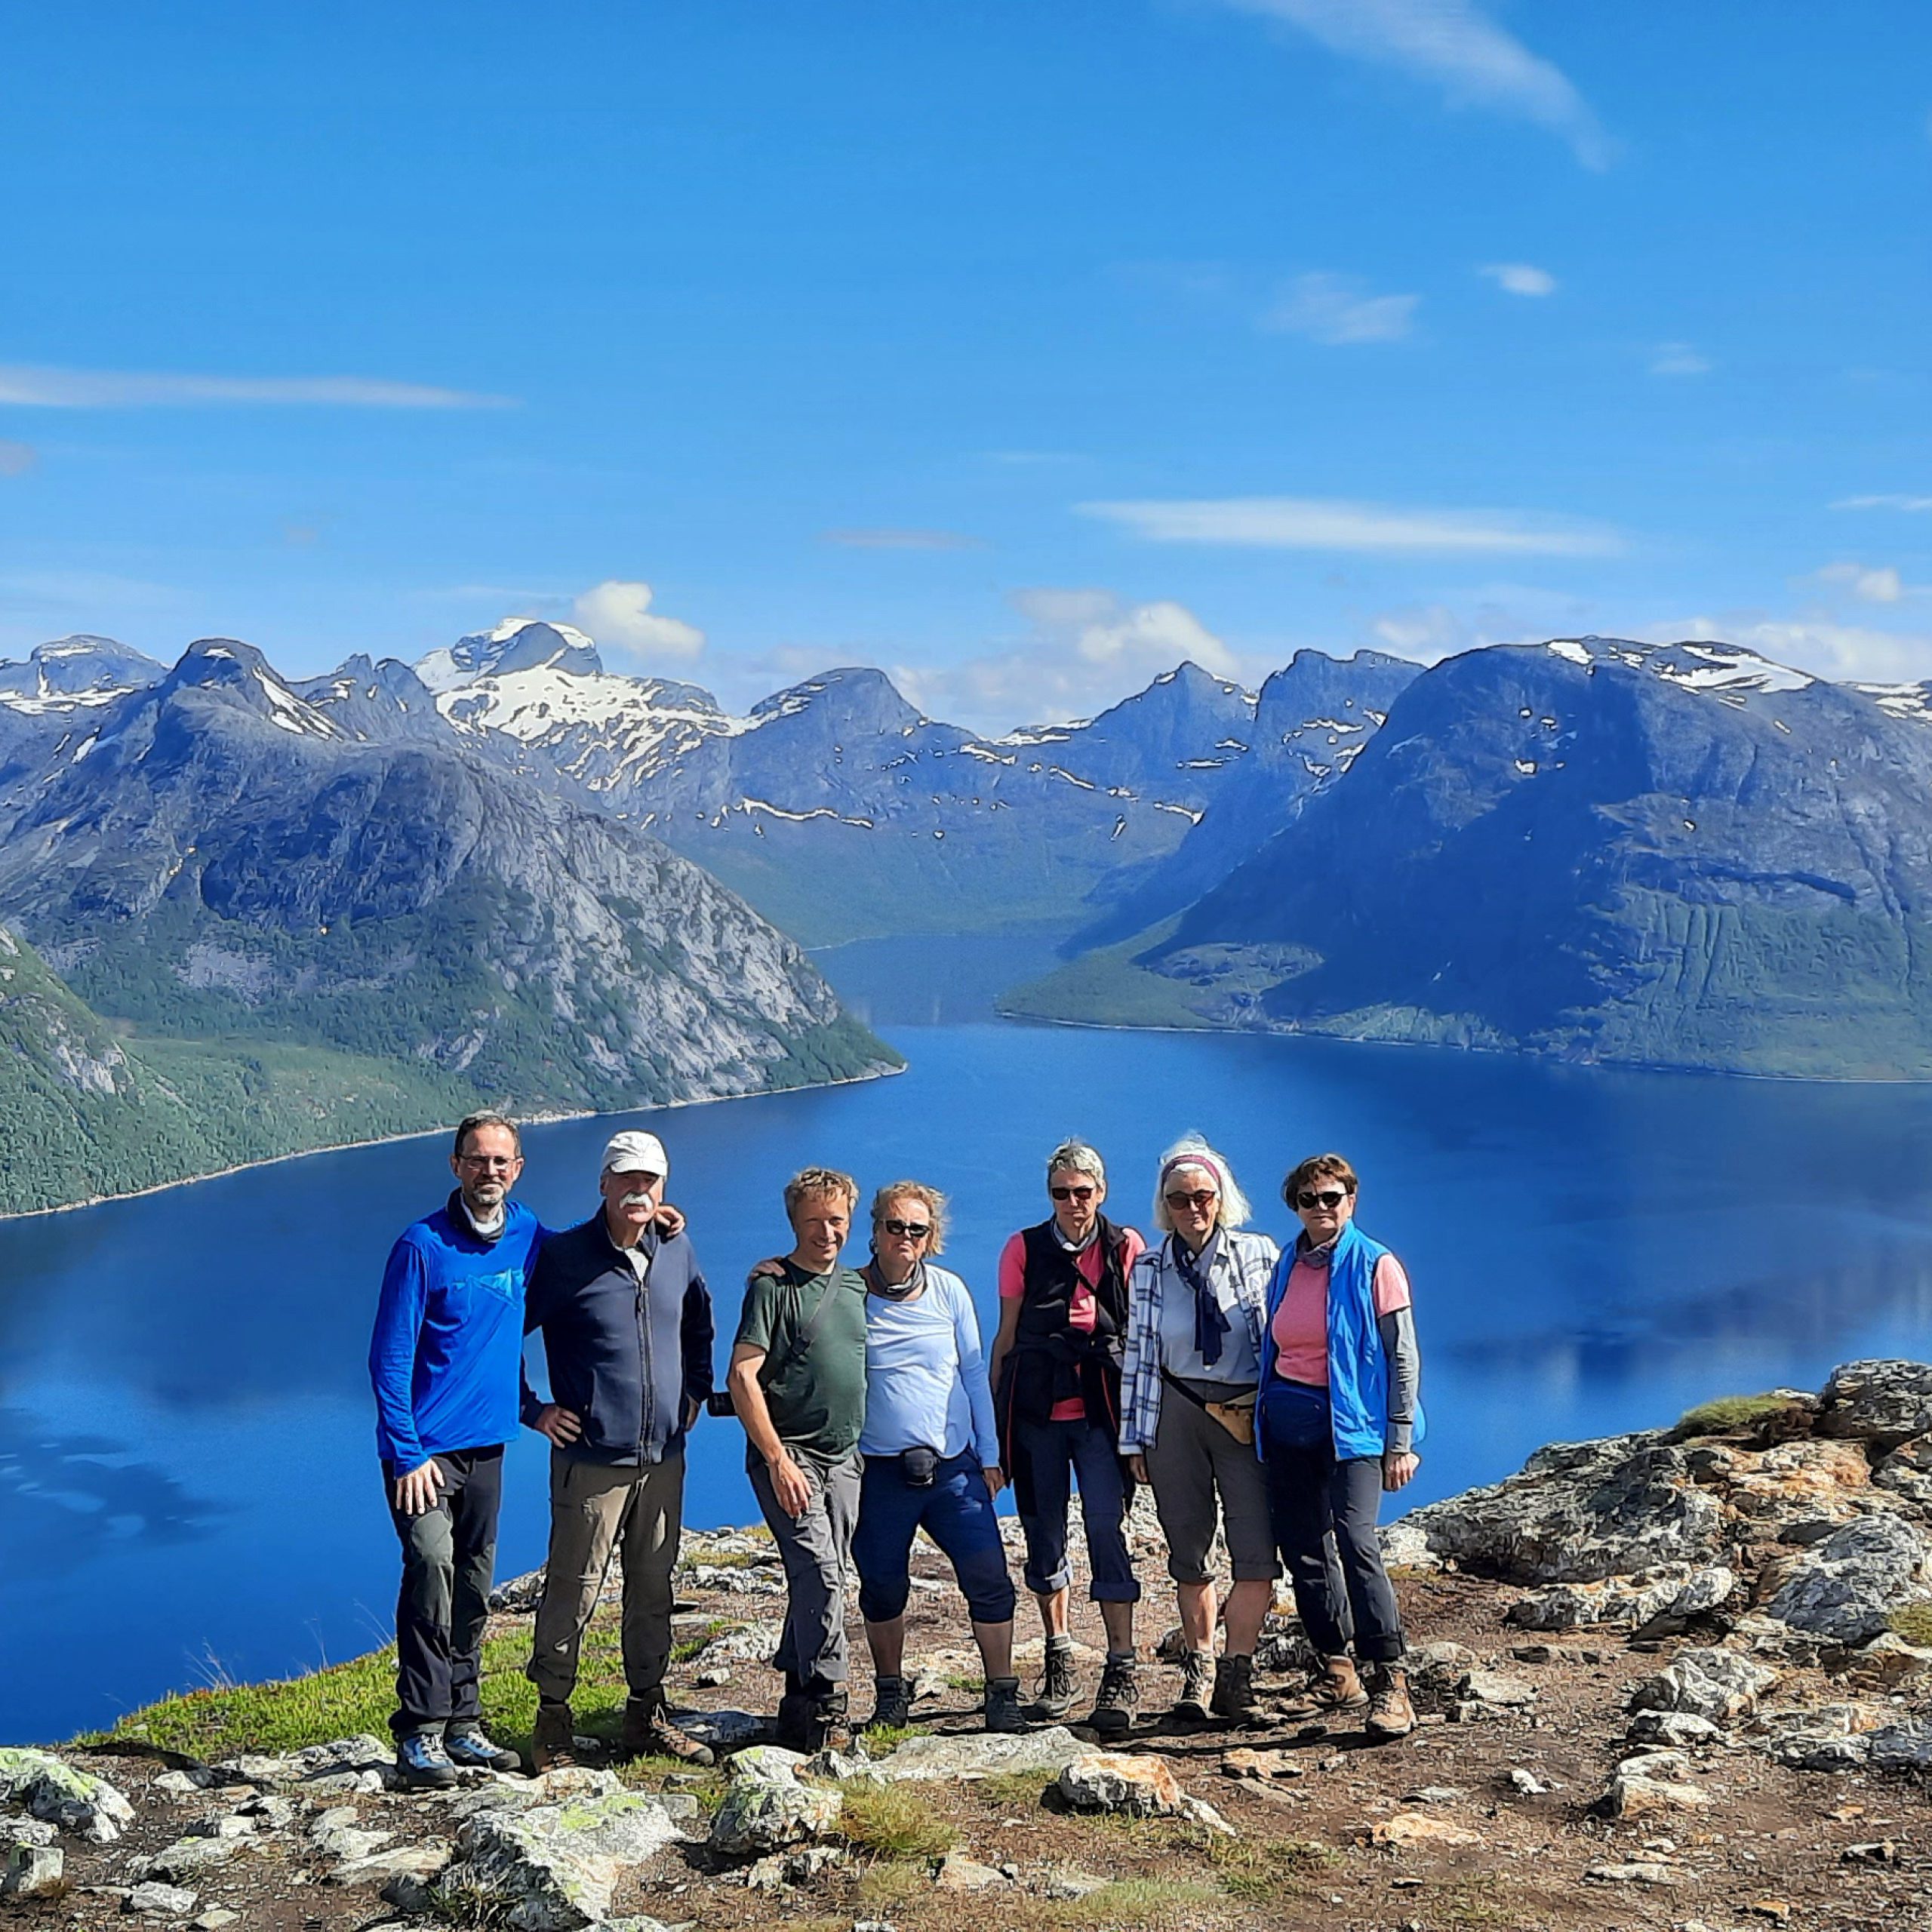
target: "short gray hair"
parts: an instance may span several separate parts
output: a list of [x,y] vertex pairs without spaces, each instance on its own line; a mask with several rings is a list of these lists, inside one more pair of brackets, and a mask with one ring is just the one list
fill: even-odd
[[517,1155],[521,1157],[521,1151],[520,1133],[515,1122],[502,1112],[494,1110],[480,1110],[465,1116],[456,1128],[452,1152],[460,1158],[464,1152],[468,1138],[476,1131],[486,1128],[500,1128],[509,1132]]
[[1198,1168],[1214,1177],[1220,1198],[1217,1226],[1232,1231],[1245,1226],[1251,1214],[1251,1204],[1236,1181],[1229,1163],[1196,1132],[1184,1135],[1163,1154],[1158,1171],[1152,1210],[1153,1224],[1163,1232],[1172,1232],[1174,1224],[1165,1201],[1166,1183],[1171,1174],[1191,1166]]
[[1097,1151],[1084,1140],[1075,1136],[1062,1141],[1051,1153],[1047,1161],[1046,1177],[1049,1186],[1054,1172],[1070,1171],[1089,1175],[1103,1187],[1106,1183],[1105,1165]]

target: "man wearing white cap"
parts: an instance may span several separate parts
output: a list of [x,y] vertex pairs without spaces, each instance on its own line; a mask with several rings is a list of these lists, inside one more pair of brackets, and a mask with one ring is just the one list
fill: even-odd
[[545,1403],[525,1386],[523,1420],[552,1442],[552,1523],[546,1578],[528,1674],[540,1691],[532,1756],[539,1770],[572,1761],[574,1726],[571,1706],[582,1640],[614,1553],[621,1550],[623,1582],[622,1648],[629,1694],[617,1745],[620,1756],[657,1752],[708,1764],[711,1753],[675,1724],[662,1685],[671,1646],[672,1575],[681,1537],[685,1434],[712,1389],[713,1318],[709,1291],[687,1235],[666,1234],[660,1217],[668,1163],[661,1142],[648,1131],[627,1131],[613,1135],[603,1152],[600,1211],[545,1244],[528,1292],[525,1329],[541,1331],[552,1396]]

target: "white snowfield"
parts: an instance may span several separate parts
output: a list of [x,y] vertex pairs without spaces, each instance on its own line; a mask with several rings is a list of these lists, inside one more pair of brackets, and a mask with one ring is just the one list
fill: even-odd
[[1802,690],[1819,681],[1810,675],[1768,660],[1744,647],[1710,641],[1688,641],[1660,645],[1593,638],[1550,640],[1540,648],[1555,655],[1589,668],[1602,663],[1614,663],[1645,672],[1681,688],[1701,692],[1740,707],[1748,696]]

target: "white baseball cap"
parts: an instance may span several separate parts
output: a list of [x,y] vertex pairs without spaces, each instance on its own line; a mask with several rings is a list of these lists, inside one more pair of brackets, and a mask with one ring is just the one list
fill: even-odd
[[623,1131],[613,1136],[605,1146],[601,1171],[623,1173],[646,1172],[660,1177],[668,1174],[668,1161],[662,1144],[658,1137],[646,1131]]

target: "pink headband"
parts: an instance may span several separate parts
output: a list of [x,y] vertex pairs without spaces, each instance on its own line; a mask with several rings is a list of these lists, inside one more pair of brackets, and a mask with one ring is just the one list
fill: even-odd
[[1218,1157],[1206,1149],[1191,1149],[1177,1153],[1162,1164],[1158,1185],[1162,1192],[1171,1175],[1180,1169],[1192,1167],[1202,1169],[1215,1177],[1217,1192],[1225,1198],[1228,1192],[1227,1172]]

